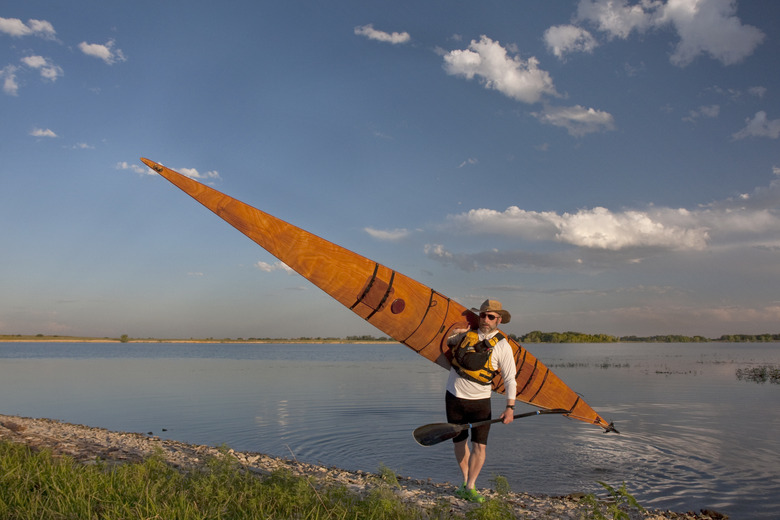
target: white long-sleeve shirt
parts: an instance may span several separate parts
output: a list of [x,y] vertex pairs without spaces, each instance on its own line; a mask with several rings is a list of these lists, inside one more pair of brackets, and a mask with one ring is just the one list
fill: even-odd
[[[500,371],[501,375],[504,380],[506,395],[508,399],[514,399],[516,395],[516,366],[511,346],[506,339],[501,339],[493,348],[493,353],[491,357],[491,369]],[[460,376],[455,368],[451,367],[446,390],[458,398],[469,399],[478,399],[491,398],[492,385],[483,385]],[[497,335],[498,329],[487,335],[477,330],[480,341]],[[456,336],[452,342],[456,344],[462,340],[463,334]]]

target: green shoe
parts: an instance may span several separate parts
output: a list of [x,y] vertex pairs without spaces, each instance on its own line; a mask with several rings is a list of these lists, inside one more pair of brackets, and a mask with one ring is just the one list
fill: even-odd
[[467,489],[465,499],[472,502],[480,503],[480,504],[485,502],[485,498],[474,489]]
[[468,489],[465,482],[454,492],[455,496],[462,499],[467,500],[469,496]]

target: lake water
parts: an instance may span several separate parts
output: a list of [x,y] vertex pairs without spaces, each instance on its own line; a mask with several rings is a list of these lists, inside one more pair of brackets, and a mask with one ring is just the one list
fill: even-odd
[[[0,343],[0,414],[43,417],[115,430],[147,433],[191,443],[217,445],[356,470],[377,471],[381,464],[402,475],[442,482],[460,482],[450,441],[428,448],[417,445],[410,434],[417,425],[444,421],[443,398],[447,372],[397,343],[373,345],[323,344]],[[487,462],[477,485],[486,488],[497,474],[507,478],[512,490],[555,495],[580,491],[604,494],[598,480],[616,487],[622,484],[645,506],[683,511],[711,508],[737,518],[775,518],[780,504],[780,385],[737,379],[736,370],[764,365],[780,366],[780,343],[632,344],[532,344],[527,347],[621,431],[621,435],[605,434],[599,428],[555,415],[521,418],[509,426],[495,425],[491,431]],[[495,417],[503,406],[504,397],[495,397]],[[517,413],[534,409],[519,403]]]

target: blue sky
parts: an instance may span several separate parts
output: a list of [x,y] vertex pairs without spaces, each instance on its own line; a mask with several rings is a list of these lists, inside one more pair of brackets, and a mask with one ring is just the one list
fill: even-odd
[[0,333],[152,337],[285,337],[377,334],[372,328],[140,163],[142,155],[196,178],[232,196],[411,276],[470,307],[496,297],[514,314],[506,332],[567,330],[618,335],[780,333],[780,84],[777,73],[780,2],[719,0],[422,2],[333,1],[329,2],[79,2],[6,0],[0,8],[0,287]]

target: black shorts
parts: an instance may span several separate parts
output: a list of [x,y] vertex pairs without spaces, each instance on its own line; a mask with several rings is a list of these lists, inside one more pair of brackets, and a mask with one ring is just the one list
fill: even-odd
[[[464,399],[458,398],[449,392],[446,392],[445,402],[446,406],[447,422],[455,424],[469,424],[480,421],[490,420],[492,417],[491,402],[490,398],[474,400]],[[482,444],[487,444],[490,427],[490,423],[482,426],[471,428],[471,441]],[[469,430],[462,430],[453,440],[453,442],[461,442],[467,439],[469,435]]]

